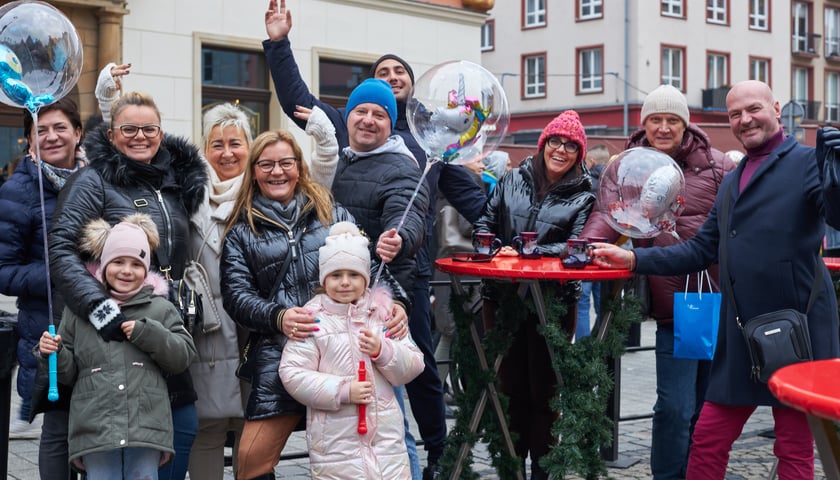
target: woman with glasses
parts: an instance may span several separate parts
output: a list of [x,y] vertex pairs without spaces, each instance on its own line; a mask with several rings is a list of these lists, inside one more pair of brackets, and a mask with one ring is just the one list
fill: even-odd
[[[116,99],[110,108],[111,120],[88,135],[84,144],[89,166],[70,179],[60,195],[50,234],[50,264],[53,280],[70,309],[76,314],[89,319],[104,340],[116,342],[128,341],[119,326],[127,319],[99,282],[86,269],[85,262],[90,259],[83,257],[78,248],[78,240],[83,229],[91,220],[103,218],[113,225],[125,217],[138,212],[150,215],[158,228],[161,240],[151,259],[152,267],[173,280],[180,280],[187,257],[190,217],[195,214],[205,194],[208,176],[205,162],[201,158],[196,147],[184,138],[164,134],[161,128],[161,117],[154,100],[145,93],[129,92]],[[185,479],[189,454],[198,426],[195,404],[196,398],[189,371],[166,375],[174,426],[175,459],[158,473],[161,479]]]
[[[306,409],[286,392],[279,378],[278,371],[283,348],[287,341],[301,341],[319,333],[313,315],[303,308],[319,285],[318,266],[319,247],[323,246],[331,225],[340,221],[356,222],[348,211],[334,202],[328,189],[313,180],[300,148],[291,134],[284,131],[268,131],[258,136],[252,144],[240,189],[227,225],[220,267],[221,277],[225,279],[221,286],[225,309],[235,321],[250,331],[245,362],[239,372],[251,383],[251,392],[246,405],[245,422],[238,452],[237,478],[241,480],[274,479],[274,468],[289,436],[303,419]],[[407,305],[406,295],[385,268],[383,279],[394,293],[396,303]],[[380,264],[375,261],[370,267],[373,276]]]
[[[567,253],[566,240],[579,236],[595,202],[595,196],[590,190],[591,179],[582,161],[586,150],[586,135],[577,113],[569,109],[557,116],[545,128],[538,139],[538,153],[524,160],[519,167],[504,174],[491,194],[480,217],[474,225],[474,234],[491,232],[506,245],[510,245],[514,237],[524,232],[536,232],[539,251],[544,256],[562,257]],[[519,318],[505,318],[506,322],[518,322],[511,345],[502,362],[498,377],[500,390],[509,397],[510,430],[516,433],[515,451],[522,460],[523,476],[525,459],[530,454],[532,479],[548,479],[547,473],[538,463],[557,439],[550,432],[556,416],[549,403],[556,390],[557,385],[546,342],[538,332],[539,321],[532,309],[519,309]],[[567,313],[563,318],[549,320],[560,324],[569,340],[573,337],[577,318],[576,308],[580,289],[580,282],[541,282],[542,292],[550,292],[566,305]],[[484,299],[483,318],[486,329],[492,328],[496,322],[497,310],[502,304],[499,299],[516,293],[516,284],[484,280],[481,291]]]

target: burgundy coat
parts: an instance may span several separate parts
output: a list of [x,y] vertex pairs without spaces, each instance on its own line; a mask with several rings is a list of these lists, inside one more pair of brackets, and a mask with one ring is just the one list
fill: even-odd
[[[736,168],[734,163],[720,151],[712,148],[707,134],[693,124],[689,124],[685,132],[682,143],[673,158],[681,166],[685,179],[685,209],[677,219],[676,231],[681,241],[666,232],[651,239],[633,239],[634,246],[641,247],[674,245],[693,237],[706,218],[715,201],[715,197],[724,174]],[[673,293],[685,289],[686,276],[648,276],[651,295],[650,304],[650,316],[661,323],[673,323]],[[611,242],[615,242],[621,236],[608,223],[597,202],[580,236],[586,237],[590,236],[605,237]],[[626,144],[626,148],[651,146],[642,128],[632,134]],[[719,291],[717,264],[709,269],[715,291]],[[691,275],[689,291],[697,291],[696,275]],[[602,181],[609,175],[609,171],[605,171],[602,177]]]

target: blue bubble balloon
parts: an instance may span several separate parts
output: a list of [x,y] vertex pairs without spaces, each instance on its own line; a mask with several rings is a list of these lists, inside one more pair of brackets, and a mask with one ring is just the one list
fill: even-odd
[[504,90],[494,75],[479,65],[466,61],[453,61],[440,64],[432,68],[417,79],[406,107],[407,119],[412,134],[432,160],[441,160],[448,163],[464,163],[484,157],[496,148],[505,136],[509,121],[509,108]]
[[81,73],[83,61],[83,50],[77,31],[67,17],[52,5],[38,1],[15,1],[0,8],[0,101],[13,107],[22,107],[34,113],[41,107],[49,104],[65,96],[76,84]]

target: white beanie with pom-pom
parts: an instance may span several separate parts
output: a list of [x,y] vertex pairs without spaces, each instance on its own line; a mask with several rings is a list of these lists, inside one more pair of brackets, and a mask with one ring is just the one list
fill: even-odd
[[350,270],[362,274],[365,278],[368,285],[370,284],[370,267],[371,261],[369,247],[369,241],[352,222],[338,222],[331,227],[324,246],[319,249],[319,281],[322,286],[327,275],[339,270]]

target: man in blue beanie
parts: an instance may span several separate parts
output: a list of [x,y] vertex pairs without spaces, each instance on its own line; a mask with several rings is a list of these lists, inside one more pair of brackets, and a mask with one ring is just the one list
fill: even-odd
[[[445,407],[442,384],[438,375],[431,332],[430,293],[429,283],[433,270],[433,264],[428,245],[429,238],[433,235],[434,218],[436,211],[434,204],[438,188],[456,209],[470,222],[476,221],[486,200],[484,192],[463,166],[438,163],[431,167],[426,178],[430,203],[425,220],[425,239],[416,255],[416,277],[408,290],[414,293],[412,309],[409,317],[412,338],[424,354],[426,366],[425,371],[407,386],[412,411],[428,454],[428,464],[422,476],[425,480],[438,477],[438,461],[444,450],[446,437]],[[306,123],[295,115],[296,106],[310,108],[317,106],[326,113],[334,125],[340,148],[350,145],[350,116],[313,96],[301,77],[288,37],[292,25],[291,16],[283,0],[271,0],[265,18],[268,39],[262,43],[280,103],[285,113],[303,129]],[[389,83],[396,102],[396,115],[391,117],[393,134],[403,139],[405,145],[413,154],[421,170],[426,167],[426,154],[411,134],[405,115],[406,106],[414,81],[414,72],[406,61],[396,55],[388,54],[379,58],[371,67],[371,75]],[[363,139],[369,133],[364,128],[353,130]],[[335,176],[337,181],[344,174],[340,163]],[[413,471],[413,480],[420,480],[419,475]],[[377,177],[368,174],[368,181]],[[406,441],[411,441],[409,432]]]

